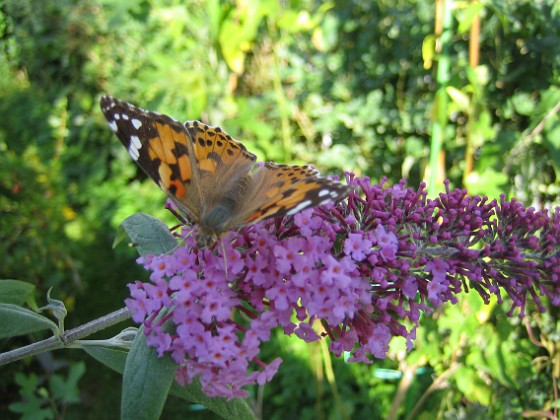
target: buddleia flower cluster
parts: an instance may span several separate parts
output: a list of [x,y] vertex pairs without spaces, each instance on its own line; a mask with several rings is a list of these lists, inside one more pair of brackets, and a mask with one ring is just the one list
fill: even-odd
[[465,190],[449,188],[436,199],[428,199],[424,183],[416,191],[402,182],[393,186],[371,184],[369,179],[346,174],[347,182],[356,189],[348,198],[334,205],[307,210],[293,216],[264,222],[225,234],[215,246],[208,249],[197,249],[191,226],[185,226],[180,234],[182,246],[170,254],[146,256],[138,260],[150,273],[150,282],[129,284],[131,296],[126,302],[136,322],[143,323],[148,342],[160,355],[169,354],[178,366],[176,378],[180,384],[190,383],[197,376],[206,395],[231,398],[247,396],[247,385],[267,383],[276,374],[282,359],[259,360],[260,345],[270,339],[272,329],[278,328],[307,342],[328,338],[331,351],[339,357],[345,351],[350,362],[370,363],[373,358],[385,358],[392,337],[404,337],[411,349],[420,316],[447,302],[456,303],[459,292],[476,291],[487,303],[493,294],[499,302],[511,304],[510,315],[524,315],[528,297],[544,312],[543,298],[560,306],[560,209],[552,213],[526,208],[517,201],[495,200],[468,195]]

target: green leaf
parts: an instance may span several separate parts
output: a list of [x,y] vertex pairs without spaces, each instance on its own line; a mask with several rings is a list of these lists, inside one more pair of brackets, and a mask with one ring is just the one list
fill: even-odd
[[177,247],[177,240],[169,231],[168,227],[160,220],[144,213],[137,213],[124,220],[121,225],[128,235],[141,256],[152,254],[158,255],[170,252]]
[[28,375],[19,372],[15,374],[15,382],[20,388],[19,392],[22,400],[21,402],[16,402],[9,405],[9,411],[16,413],[21,414],[20,419],[31,419],[35,420],[50,419],[54,417],[51,410],[42,408],[46,403],[45,398],[40,398],[36,395],[38,394],[39,380],[36,374],[32,373]]
[[485,86],[489,83],[490,79],[490,72],[488,66],[483,65],[479,65],[474,68],[469,67],[465,69],[467,78],[471,86],[475,89],[475,93],[483,96],[484,92],[481,88]]
[[[230,69],[239,75],[243,72],[246,53],[251,50],[252,46],[257,34],[258,27],[266,13],[268,12],[266,3],[256,2],[252,7],[244,8],[237,8],[225,16],[220,29],[219,40],[219,44],[225,61]],[[268,2],[269,9],[274,2]]]
[[122,242],[129,238],[127,232],[124,228],[122,224],[118,227],[115,237],[113,241],[112,248],[114,249]]
[[460,366],[453,375],[457,383],[458,389],[465,395],[469,395],[469,400],[478,402],[483,405],[487,406],[490,404],[492,396],[492,391],[484,382],[475,370],[465,366]]
[[461,11],[458,15],[458,23],[459,21],[458,32],[461,34],[467,33],[470,29],[473,23],[475,18],[480,15],[484,7],[483,2],[473,2],[463,9]]
[[58,331],[58,328],[56,324],[49,319],[30,310],[16,305],[2,303],[0,306],[0,338],[13,337],[47,329],[51,329],[55,335]]
[[34,285],[22,281],[14,280],[0,280],[0,303],[10,303],[16,305],[21,305],[28,299],[32,296],[35,289]]
[[160,358],[154,349],[147,346],[146,338],[141,328],[133,344],[126,360],[123,378],[123,389],[121,405],[121,419],[159,419],[173,380],[177,366],[167,355]]
[[317,14],[312,15],[306,10],[294,10],[286,9],[280,16],[277,23],[278,27],[287,32],[288,33],[294,33],[307,31],[312,29],[317,23],[315,18]]
[[51,419],[55,417],[51,409],[41,407],[45,404],[45,401],[34,396],[33,396],[24,402],[19,402],[11,404],[9,406],[10,411],[21,414],[20,419],[23,420],[34,420]]
[[543,142],[545,146],[546,146],[551,157],[551,163],[553,167],[557,177],[560,177],[560,120],[554,117],[554,120],[547,124],[545,132],[546,135]]
[[507,174],[496,171],[492,168],[486,168],[482,172],[473,171],[467,178],[465,184],[471,194],[476,195],[485,195],[491,198],[499,198],[500,194],[505,190],[505,186],[508,180]]
[[35,373],[31,373],[27,375],[21,372],[17,372],[15,375],[15,382],[20,388],[20,394],[25,397],[29,397],[33,395],[38,385],[39,380]]
[[102,346],[96,345],[83,345],[84,351],[97,360],[111,369],[121,374],[124,372],[126,360],[128,352],[123,350],[110,348]]
[[475,148],[480,147],[485,143],[485,140],[489,140],[493,139],[496,135],[496,131],[494,129],[491,115],[486,111],[481,111],[478,115],[476,119],[473,120],[471,128],[471,146]]
[[243,420],[256,418],[253,412],[245,400],[241,399],[228,400],[224,398],[213,398],[209,397],[203,393],[197,380],[183,387],[174,382],[169,393],[173,395],[191,402],[197,403],[212,411],[225,419],[239,419]]
[[52,395],[55,399],[62,401],[64,403],[77,403],[81,401],[78,384],[79,381],[86,371],[85,363],[82,360],[81,362],[77,362],[71,365],[67,378],[60,375],[55,375],[51,376],[49,382]]
[[422,44],[422,48],[423,68],[426,69],[430,69],[435,58],[435,49],[436,39],[434,35],[427,35],[424,39]]
[[530,93],[524,92],[517,93],[511,98],[511,102],[513,105],[515,110],[521,115],[530,116],[534,113],[536,104],[534,99]]
[[468,112],[470,104],[470,100],[469,96],[464,93],[456,88],[451,86],[446,88],[446,92],[459,109],[464,112]]

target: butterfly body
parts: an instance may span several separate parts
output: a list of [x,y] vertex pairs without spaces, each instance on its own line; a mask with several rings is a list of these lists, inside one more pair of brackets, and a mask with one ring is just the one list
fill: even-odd
[[241,191],[242,193],[242,185],[238,184],[231,189],[229,196],[225,196],[216,203],[203,211],[198,222],[199,228],[199,232],[197,236],[197,244],[204,247],[209,246],[218,239],[220,233],[229,230],[228,221],[233,220],[238,207],[242,198]]
[[352,190],[349,186],[319,176],[316,170],[308,166],[280,165],[270,162],[257,166],[254,170],[256,156],[247,150],[244,145],[230,136],[218,127],[212,127],[197,121],[188,121],[183,124],[166,115],[148,111],[109,96],[103,96],[101,100],[101,108],[111,128],[119,138],[132,158],[167,194],[180,210],[200,227],[196,239],[199,247],[209,247],[224,232],[261,221],[269,218],[294,214],[306,208],[319,205],[342,198]]

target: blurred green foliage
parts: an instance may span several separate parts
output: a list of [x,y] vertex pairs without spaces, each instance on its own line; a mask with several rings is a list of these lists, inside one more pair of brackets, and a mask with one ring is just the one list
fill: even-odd
[[[427,0],[248,1],[110,0],[6,0],[0,3],[0,248],[2,259],[0,278],[16,278],[34,283],[43,291],[52,285],[71,310],[70,321],[78,324],[122,306],[127,283],[142,276],[129,249],[110,249],[117,225],[137,210],[174,222],[163,208],[164,195],[135,167],[108,128],[97,106],[102,92],[181,119],[199,119],[224,128],[264,159],[288,163],[312,163],[329,173],[347,169],[377,180],[386,175],[392,183],[405,176],[414,187],[425,177],[434,99],[434,4]],[[400,349],[389,359],[364,367],[333,360],[336,384],[324,377],[324,356],[317,361],[317,349],[278,337],[266,351],[271,355],[282,354],[285,362],[278,377],[264,389],[262,412],[265,418],[377,418],[414,413],[420,418],[469,416],[516,417],[524,410],[543,410],[552,408],[552,347],[535,347],[517,319],[508,320],[502,305],[480,306],[480,299],[471,293],[463,302],[424,319],[416,347],[407,359]],[[496,196],[502,193],[543,208],[557,205],[560,188],[560,120],[557,115],[560,98],[560,5],[554,0],[491,0],[481,3],[457,2],[454,12],[456,32],[451,45],[452,62],[445,150],[446,174],[455,186],[468,186],[471,193]],[[88,396],[73,415],[91,419],[118,407],[118,377],[97,370],[89,360],[82,390]],[[20,397],[12,382],[21,365],[4,369],[0,379],[0,415]],[[468,67],[468,30],[475,15],[481,15],[480,67]],[[532,318],[541,340],[558,341],[558,311]],[[25,371],[53,375],[57,364],[28,363]],[[464,177],[466,143],[472,146],[476,159],[473,172]],[[414,380],[406,386],[397,371],[412,367]],[[23,345],[18,341],[3,342],[3,349]],[[441,374],[445,378],[437,389],[430,388]],[[421,371],[426,366],[433,370],[434,379]],[[379,374],[396,371],[395,378]]]
[[15,373],[15,382],[20,388],[20,393],[24,402],[17,402],[10,405],[10,411],[20,414],[21,418],[36,419],[51,419],[57,417],[64,417],[64,411],[67,404],[76,403],[80,402],[78,382],[85,372],[85,363],[81,362],[77,362],[69,368],[68,376],[66,378],[58,374],[50,375],[48,386],[44,386],[39,378],[33,373],[27,376],[22,373]]

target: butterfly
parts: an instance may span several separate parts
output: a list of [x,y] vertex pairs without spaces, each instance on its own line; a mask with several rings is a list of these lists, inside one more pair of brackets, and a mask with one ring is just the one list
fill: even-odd
[[335,181],[320,177],[318,171],[309,166],[298,166],[278,164],[270,162],[255,166],[256,155],[248,151],[246,147],[218,127],[212,127],[198,121],[187,121],[183,124],[166,115],[148,111],[110,96],[103,96],[100,101],[102,111],[111,129],[118,137],[132,158],[167,194],[182,213],[199,226],[196,241],[198,247],[205,248],[213,244],[224,232],[275,217],[293,215],[305,209],[341,199],[352,191],[351,187]]

